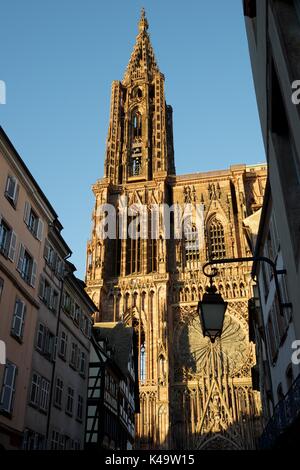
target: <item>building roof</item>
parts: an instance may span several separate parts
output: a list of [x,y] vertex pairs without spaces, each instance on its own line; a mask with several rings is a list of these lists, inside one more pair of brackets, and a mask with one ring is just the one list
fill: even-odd
[[[34,185],[40,196],[44,202],[48,207],[48,209],[52,212],[54,219],[58,219],[58,215],[40,187],[28,168],[22,159],[12,143],[2,127],[1,125],[0,128],[0,136],[1,140],[5,143],[11,152],[13,153],[16,160],[32,184]],[[63,228],[61,225],[61,229]]]
[[[39,185],[34,177],[17,151],[2,127],[0,125],[0,141],[2,142],[3,148],[10,154],[10,159],[17,168],[19,172],[23,172],[23,175],[25,175],[27,182],[33,186],[35,191],[43,202],[45,206],[50,213],[52,218],[51,225],[54,230],[54,234],[59,240],[65,250],[71,255],[72,251],[66,242],[61,234],[63,227],[54,208]],[[49,235],[51,232],[49,230]]]
[[133,343],[133,327],[127,326],[122,322],[102,322],[94,324],[94,328],[98,331],[98,340],[103,340],[107,339],[109,347],[114,349],[114,353],[113,358],[115,362],[125,376],[128,372],[128,362],[132,351]]

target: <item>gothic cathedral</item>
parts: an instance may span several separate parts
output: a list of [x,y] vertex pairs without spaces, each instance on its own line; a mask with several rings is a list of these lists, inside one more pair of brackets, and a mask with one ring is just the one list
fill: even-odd
[[[157,65],[148,32],[148,22],[142,10],[137,38],[123,81],[113,81],[104,175],[93,187],[96,202],[93,214],[93,232],[87,248],[87,267],[86,278],[87,290],[100,312],[100,321],[123,321],[135,327],[138,336],[139,359],[140,411],[136,424],[136,449],[253,449],[260,425],[260,394],[252,388],[251,370],[255,365],[255,349],[249,338],[248,323],[248,302],[252,296],[251,265],[240,263],[221,266],[215,281],[217,289],[228,302],[222,337],[214,343],[202,335],[197,308],[208,281],[202,271],[203,264],[209,259],[251,256],[242,221],[261,208],[266,178],[266,165],[237,165],[225,170],[175,176],[172,122],[172,108],[165,103],[164,78]],[[197,243],[197,234],[192,224],[189,235],[177,240],[173,233],[168,238],[161,223],[158,228],[158,237],[153,238],[148,224],[149,236],[135,239],[118,236],[114,239],[100,237],[98,228],[105,214],[97,209],[104,204],[111,204],[119,213],[121,196],[128,198],[127,206],[144,205],[150,213],[153,206],[162,205],[202,204],[204,226],[202,243]],[[134,217],[128,213],[126,222],[134,224]]]

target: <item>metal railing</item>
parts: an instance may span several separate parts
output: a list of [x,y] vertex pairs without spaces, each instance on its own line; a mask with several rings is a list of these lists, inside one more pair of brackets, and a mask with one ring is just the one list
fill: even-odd
[[260,449],[267,449],[273,447],[278,439],[296,419],[300,413],[300,374],[291,387],[285,398],[280,401],[275,408],[273,416],[270,419],[260,439]]

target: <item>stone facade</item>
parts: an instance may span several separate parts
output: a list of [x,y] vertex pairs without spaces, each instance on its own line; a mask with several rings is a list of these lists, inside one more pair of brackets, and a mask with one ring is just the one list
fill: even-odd
[[[251,368],[255,363],[255,350],[248,337],[248,300],[251,296],[250,264],[232,264],[220,269],[216,282],[218,289],[229,303],[222,338],[213,344],[202,335],[197,310],[197,304],[207,286],[207,280],[202,271],[202,266],[207,259],[250,255],[242,221],[261,207],[266,177],[266,165],[249,166],[238,165],[226,170],[177,176],[175,172],[172,127],[172,108],[165,103],[164,77],[158,68],[149,38],[147,19],[142,11],[137,39],[123,81],[113,83],[104,177],[93,186],[96,201],[93,216],[93,232],[87,248],[87,290],[100,312],[100,321],[122,321],[135,327],[139,350],[140,405],[141,411],[137,419],[137,448],[196,449],[226,448],[231,449],[254,448],[259,425],[260,407],[259,393],[252,390]],[[171,237],[167,235],[161,212],[155,241],[150,236],[134,241],[130,239],[103,240],[99,230],[106,214],[103,204],[113,204],[118,214],[125,212],[121,200],[126,195],[128,207],[145,205],[149,214],[155,205],[189,204],[193,212],[201,205],[204,225],[201,236],[195,234],[192,224],[190,236],[178,240],[174,236],[174,219],[171,225]],[[134,216],[127,212],[127,223],[132,222]],[[152,227],[149,222],[147,229],[150,235]]]

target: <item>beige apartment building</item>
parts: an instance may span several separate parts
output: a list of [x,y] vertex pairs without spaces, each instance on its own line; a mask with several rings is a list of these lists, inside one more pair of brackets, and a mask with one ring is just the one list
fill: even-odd
[[[1,127],[0,134],[0,281],[1,288],[0,309],[0,338],[6,345],[6,365],[0,365],[0,445],[6,449],[78,448],[83,446],[84,430],[84,413],[87,389],[86,358],[89,353],[89,343],[92,321],[91,315],[95,312],[95,307],[84,291],[84,284],[74,276],[75,267],[66,261],[72,252],[61,235],[62,226],[55,211]],[[61,403],[57,403],[57,375],[63,376],[65,382],[61,386]],[[70,311],[66,316],[65,298],[67,290],[70,295]],[[74,415],[74,423],[67,422]],[[77,346],[73,352],[73,342]]]
[[258,107],[269,172],[267,188],[256,247],[256,256],[265,256],[273,261],[278,276],[279,288],[276,289],[274,271],[265,263],[256,263],[253,272],[258,278],[260,305],[255,314],[255,322],[257,349],[259,353],[260,379],[264,414],[266,427],[261,442],[261,447],[298,446],[300,423],[300,370],[295,341],[300,339],[300,200],[300,127],[299,98],[300,60],[300,0],[244,0],[244,11],[248,41]]

